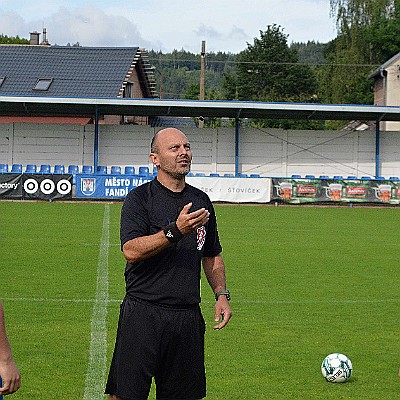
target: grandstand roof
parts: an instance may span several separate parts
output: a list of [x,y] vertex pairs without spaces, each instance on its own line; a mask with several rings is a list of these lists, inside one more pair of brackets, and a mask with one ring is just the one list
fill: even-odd
[[400,106],[353,105],[341,104],[337,105],[308,103],[275,103],[232,101],[208,101],[186,100],[110,98],[54,97],[8,96],[0,95],[0,115],[52,116],[75,115],[85,116],[104,115],[125,115],[187,117],[213,117],[246,118],[291,119],[332,120],[352,120],[357,119],[365,121],[400,121]]

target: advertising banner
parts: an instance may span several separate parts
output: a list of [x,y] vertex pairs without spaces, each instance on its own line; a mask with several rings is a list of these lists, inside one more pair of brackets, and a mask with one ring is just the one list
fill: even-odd
[[118,199],[125,198],[129,191],[138,186],[149,181],[149,180],[139,176],[125,175],[90,175],[78,174],[76,177],[76,198],[111,199]]
[[272,200],[280,200],[284,202],[294,204],[318,202],[376,203],[391,204],[400,204],[400,181],[380,180],[349,180],[345,179],[341,180],[333,179],[303,179],[281,178],[274,178],[272,181],[273,188],[272,195]]
[[15,199],[22,199],[22,195],[21,174],[15,174],[8,173],[6,174],[0,174],[0,198]]
[[219,201],[237,203],[268,203],[270,199],[271,178],[241,178],[197,177],[187,177],[186,180],[189,184],[198,188],[208,194],[212,202],[213,201]]
[[[212,201],[222,201],[239,203],[244,202],[269,202],[271,182],[270,178],[229,178],[207,177],[186,177],[188,183],[207,193]],[[78,174],[76,177],[76,198],[113,199],[124,199],[130,190],[151,180],[139,176],[125,175],[90,175]]]
[[21,174],[22,190],[22,195],[24,199],[38,199],[45,200],[68,199],[72,198],[72,175],[68,174],[43,174],[45,175],[37,174]]
[[0,198],[13,199],[38,199],[45,200],[68,199],[72,198],[72,175],[68,174],[62,175],[54,174],[17,174],[7,173],[5,174],[0,174]]

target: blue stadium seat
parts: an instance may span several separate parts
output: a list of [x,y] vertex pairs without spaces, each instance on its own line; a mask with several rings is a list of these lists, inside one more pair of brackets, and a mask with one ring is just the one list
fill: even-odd
[[95,171],[99,174],[107,174],[107,166],[97,166],[97,171]]
[[386,179],[382,176],[377,176],[376,175],[375,180],[384,180]]
[[54,168],[54,174],[63,174],[65,173],[65,169],[64,165],[55,165]]
[[49,164],[43,164],[40,166],[39,173],[44,174],[49,174],[51,173],[51,169]]
[[371,177],[369,176],[363,176],[362,175],[361,180],[371,180]]
[[250,178],[259,178],[262,176],[259,174],[250,174]]
[[234,174],[229,173],[225,173],[224,176],[225,177],[234,177]]
[[74,175],[79,173],[79,167],[76,165],[69,165],[68,168],[68,172],[69,174],[73,174]]
[[329,176],[327,175],[321,175],[320,174],[319,179],[325,179],[325,180],[329,179]]
[[0,164],[0,173],[7,173],[8,171],[8,164],[2,164],[4,163]]
[[85,174],[92,174],[93,172],[93,167],[90,165],[83,165],[82,169],[82,173]]
[[204,177],[205,175],[205,173],[195,173],[195,176],[198,177]]
[[399,177],[395,176],[392,176],[388,179],[391,181],[399,181],[400,180]]
[[121,174],[121,167],[119,166],[111,166],[111,174]]
[[315,176],[313,175],[305,175],[305,178],[308,179],[315,179]]
[[11,172],[14,173],[22,173],[22,164],[13,164],[12,167]]
[[133,175],[135,174],[135,170],[134,166],[125,166],[124,173],[124,174],[129,175]]
[[359,179],[355,176],[349,176],[348,175],[347,180],[356,180]]
[[220,176],[219,173],[210,173],[210,177],[219,177]]
[[25,173],[35,173],[37,172],[37,168],[36,164],[27,164],[26,166]]
[[292,176],[291,174],[291,178],[296,179],[300,179],[301,177],[301,175],[293,174]]
[[148,177],[150,173],[149,172],[149,168],[146,166],[140,166],[139,169],[139,176],[146,177]]
[[342,176],[334,176],[333,179],[336,180],[342,180],[345,178]]
[[243,178],[247,178],[248,176],[248,175],[244,173],[240,173],[239,172],[238,177]]

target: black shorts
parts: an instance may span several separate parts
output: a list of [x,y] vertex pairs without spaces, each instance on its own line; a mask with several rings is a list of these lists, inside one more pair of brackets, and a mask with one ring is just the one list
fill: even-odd
[[173,308],[157,305],[139,300],[126,297],[121,306],[116,342],[105,393],[115,395],[125,400],[144,400],[148,398],[153,376],[155,380],[157,399],[203,399],[206,395],[206,384],[204,360],[204,343],[205,323],[198,305],[188,308]]

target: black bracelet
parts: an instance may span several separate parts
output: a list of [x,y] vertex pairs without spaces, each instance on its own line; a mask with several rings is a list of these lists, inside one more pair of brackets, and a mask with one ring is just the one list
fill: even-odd
[[173,222],[164,228],[164,232],[166,237],[171,243],[175,243],[182,239],[184,235],[181,232],[178,228],[176,224],[176,222]]

